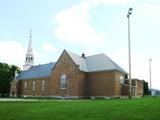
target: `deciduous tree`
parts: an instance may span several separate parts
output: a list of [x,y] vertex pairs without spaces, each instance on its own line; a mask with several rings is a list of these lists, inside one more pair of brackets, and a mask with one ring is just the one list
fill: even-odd
[[151,93],[149,89],[148,82],[147,83],[144,79],[143,81],[143,85],[144,95],[150,95]]
[[0,63],[0,97],[8,97],[9,95],[10,87],[10,83],[14,78],[15,76],[14,75],[15,71],[20,72],[20,68],[14,65],[9,65],[5,63]]

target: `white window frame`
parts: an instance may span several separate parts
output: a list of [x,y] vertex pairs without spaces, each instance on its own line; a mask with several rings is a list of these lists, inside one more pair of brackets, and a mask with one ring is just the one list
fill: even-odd
[[67,78],[66,74],[62,74],[60,78],[60,88],[63,89],[67,89]]

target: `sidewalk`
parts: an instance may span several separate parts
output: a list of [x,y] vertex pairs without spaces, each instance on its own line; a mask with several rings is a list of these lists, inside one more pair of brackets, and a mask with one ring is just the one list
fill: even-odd
[[0,101],[38,101],[38,99],[26,99],[14,98],[0,98]]

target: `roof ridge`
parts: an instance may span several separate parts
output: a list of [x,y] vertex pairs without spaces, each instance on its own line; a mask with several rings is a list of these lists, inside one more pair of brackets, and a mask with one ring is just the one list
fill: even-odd
[[100,53],[98,54],[86,56],[87,57],[89,57],[101,55],[106,55],[104,53]]
[[77,56],[81,57],[81,56],[75,53],[65,49],[66,52],[68,53],[68,52]]
[[[70,51],[71,50],[67,50],[65,49],[66,52],[70,52],[70,53],[80,57],[80,58],[84,58],[82,56]],[[103,53],[99,53],[97,54],[86,56],[85,55],[86,58],[89,57],[101,55],[106,55]]]

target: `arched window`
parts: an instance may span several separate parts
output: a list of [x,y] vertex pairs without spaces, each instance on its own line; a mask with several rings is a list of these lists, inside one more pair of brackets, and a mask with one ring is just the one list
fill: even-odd
[[60,78],[60,88],[62,89],[66,89],[67,87],[67,78],[65,74],[62,74]]

